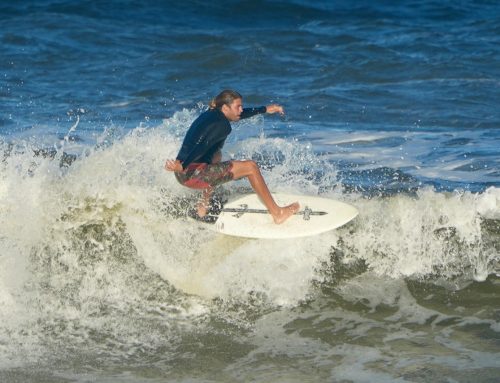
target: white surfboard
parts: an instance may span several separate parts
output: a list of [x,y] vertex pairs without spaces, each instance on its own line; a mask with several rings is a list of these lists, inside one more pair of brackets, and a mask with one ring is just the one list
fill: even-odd
[[247,195],[225,204],[216,221],[214,227],[217,232],[229,235],[242,237],[275,239],[311,236],[335,229],[349,222],[358,215],[358,210],[349,204],[331,199],[319,197],[283,194],[278,193],[272,195],[279,205],[283,206],[297,201],[301,205],[299,212],[280,225],[275,224],[271,216],[256,194]]

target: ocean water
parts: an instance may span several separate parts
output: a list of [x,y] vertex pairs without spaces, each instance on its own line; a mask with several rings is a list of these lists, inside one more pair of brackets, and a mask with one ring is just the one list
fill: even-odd
[[[496,1],[316,1],[296,0],[216,1],[119,1],[26,0],[0,3],[0,382],[499,382],[500,374],[500,4]],[[257,160],[272,191],[332,197],[355,205],[361,213],[353,222],[335,231],[296,240],[255,240],[223,236],[185,217],[198,195],[182,187],[162,168],[166,159],[174,157],[191,122],[206,108],[211,97],[227,87],[243,93],[245,105],[283,104],[286,116],[259,116],[235,124],[224,150],[224,158]],[[245,180],[224,185],[217,193],[225,198],[251,191]]]

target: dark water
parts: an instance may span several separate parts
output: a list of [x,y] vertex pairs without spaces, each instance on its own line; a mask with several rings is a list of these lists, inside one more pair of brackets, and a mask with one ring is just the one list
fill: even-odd
[[[0,2],[0,381],[11,382],[164,382],[276,381],[285,382],[497,382],[500,376],[500,154],[500,48],[500,3],[493,1],[350,2],[346,1],[207,1],[41,1]],[[348,226],[319,236],[285,241],[239,239],[220,236],[184,217],[183,210],[197,199],[163,170],[164,160],[175,156],[187,127],[222,88],[238,89],[247,105],[283,104],[287,116],[261,116],[234,125],[224,151],[225,158],[255,158],[273,191],[333,197],[356,205],[361,214]],[[227,185],[220,193],[235,195],[249,190],[246,180]]]

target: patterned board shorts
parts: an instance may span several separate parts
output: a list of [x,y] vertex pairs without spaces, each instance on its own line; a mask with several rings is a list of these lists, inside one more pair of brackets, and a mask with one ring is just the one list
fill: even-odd
[[201,163],[192,163],[182,172],[174,173],[179,183],[190,188],[197,189],[202,189],[213,188],[217,186],[230,181],[233,180],[232,167],[232,161],[225,161],[213,164]]

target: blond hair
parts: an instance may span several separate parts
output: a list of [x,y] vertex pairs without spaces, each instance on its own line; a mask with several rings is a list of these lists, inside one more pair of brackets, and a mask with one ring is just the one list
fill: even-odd
[[233,90],[227,89],[225,90],[224,90],[211,100],[209,105],[210,109],[221,109],[223,105],[225,105],[229,106],[235,101],[233,100],[242,99],[242,96],[237,92]]

